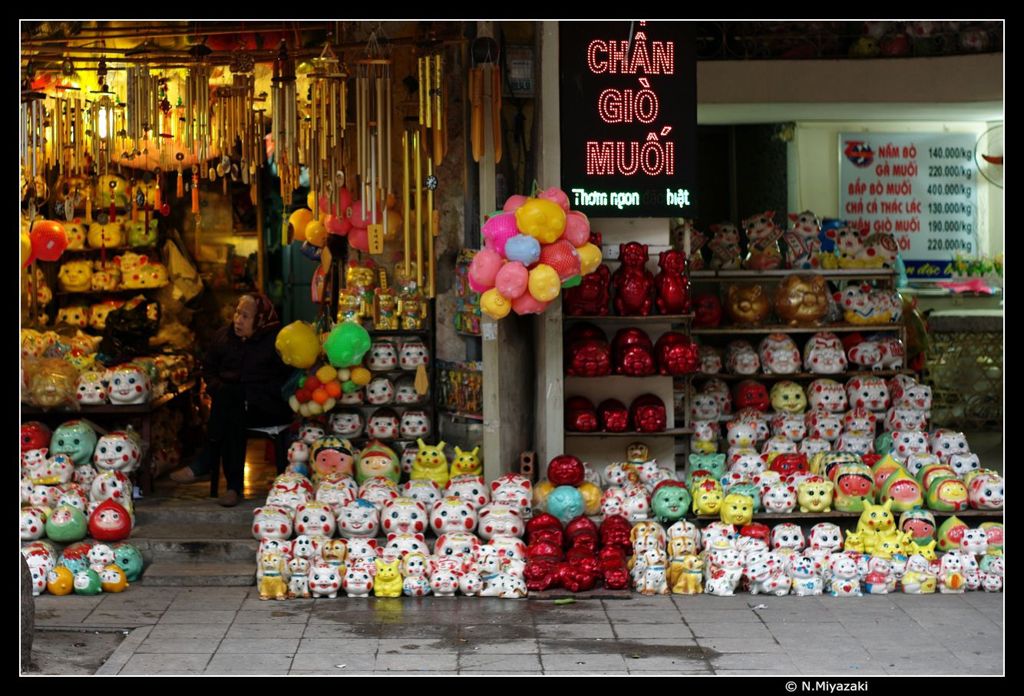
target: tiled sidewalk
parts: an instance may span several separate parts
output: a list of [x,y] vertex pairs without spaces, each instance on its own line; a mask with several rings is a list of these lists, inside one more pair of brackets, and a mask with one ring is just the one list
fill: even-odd
[[634,597],[629,599],[581,600],[565,606],[538,600],[511,601],[486,598],[361,599],[260,601],[254,588],[163,588],[138,586],[122,594],[59,597],[44,595],[35,600],[38,627],[136,627],[98,673],[103,674],[574,674],[737,674],[824,675],[999,674],[1003,672],[1003,595],[979,593],[923,596],[895,595],[854,598],[811,598],[750,596]]

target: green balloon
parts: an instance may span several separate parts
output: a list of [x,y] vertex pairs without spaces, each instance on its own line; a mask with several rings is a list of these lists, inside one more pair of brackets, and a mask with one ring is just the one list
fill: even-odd
[[303,374],[298,380],[298,388],[303,388],[305,385],[307,380],[307,376]]
[[361,326],[352,322],[342,322],[332,329],[324,343],[324,350],[332,366],[339,368],[351,367],[359,364],[371,346],[370,334]]
[[582,280],[582,275],[578,274],[571,277],[562,282],[562,288],[572,288],[580,285]]
[[348,380],[342,384],[342,389],[345,394],[352,393],[356,391],[360,388],[353,380]]

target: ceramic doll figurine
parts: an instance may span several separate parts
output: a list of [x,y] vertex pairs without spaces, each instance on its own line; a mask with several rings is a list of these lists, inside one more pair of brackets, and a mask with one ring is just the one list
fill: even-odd
[[793,225],[789,230],[784,233],[782,238],[786,246],[786,267],[793,269],[812,269],[820,267],[820,252],[821,248],[820,231],[820,221],[812,211],[805,211],[798,214],[791,212],[788,216]]
[[378,597],[398,597],[402,596],[403,580],[400,571],[400,561],[397,559],[390,562],[378,558],[375,562],[376,566],[376,572],[374,580],[374,595]]
[[888,594],[890,590],[890,585],[895,579],[894,573],[891,561],[882,557],[876,556],[872,556],[868,562],[869,571],[863,580],[864,584],[864,590],[869,594]]
[[401,571],[403,576],[402,593],[407,596],[425,596],[431,592],[429,579],[427,575],[427,557],[422,553],[410,553],[403,558],[401,564]]
[[287,567],[283,554],[271,552],[260,557],[260,567],[262,574],[259,584],[259,593],[261,601],[273,598],[277,600],[283,600],[288,598]]
[[773,333],[765,337],[759,345],[759,351],[761,366],[766,374],[793,374],[799,372],[801,364],[800,352],[792,339],[787,334],[779,333]]
[[777,241],[783,236],[783,230],[776,225],[773,219],[775,211],[766,211],[742,220],[742,226],[747,236],[748,248],[748,254],[744,262],[744,267],[753,270],[772,270],[780,268],[782,264],[782,254]]
[[938,580],[939,584],[938,589],[941,594],[962,594],[966,588],[966,579],[964,575],[964,560],[959,551],[951,551],[944,554],[940,560],[940,570]]
[[712,237],[707,247],[712,251],[712,257],[708,265],[711,270],[735,270],[740,268],[740,259],[741,253],[739,232],[733,224],[726,222],[718,224],[714,224],[709,227]]
[[820,575],[821,563],[811,555],[791,555],[786,565],[791,582],[791,594],[798,596],[820,596],[823,591],[823,580]]
[[847,552],[833,555],[830,565],[832,579],[830,585],[830,595],[835,596],[862,596],[860,585],[860,576],[857,561]]

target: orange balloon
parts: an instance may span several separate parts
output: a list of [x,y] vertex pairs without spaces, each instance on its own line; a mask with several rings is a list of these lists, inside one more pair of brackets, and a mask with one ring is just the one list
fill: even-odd
[[312,400],[318,404],[322,405],[330,398],[328,392],[323,388],[321,387],[314,390],[312,394]]
[[336,380],[326,384],[324,388],[329,396],[336,399],[340,397],[342,393],[342,388],[340,383]]

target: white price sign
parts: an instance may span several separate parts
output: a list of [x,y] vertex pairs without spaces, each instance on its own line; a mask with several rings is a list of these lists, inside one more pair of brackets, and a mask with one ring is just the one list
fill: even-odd
[[840,133],[839,139],[840,181],[840,217],[857,227],[894,234],[910,279],[938,279],[949,277],[951,261],[956,253],[970,256],[977,253],[977,175],[974,149],[977,136],[968,133],[901,134]]

